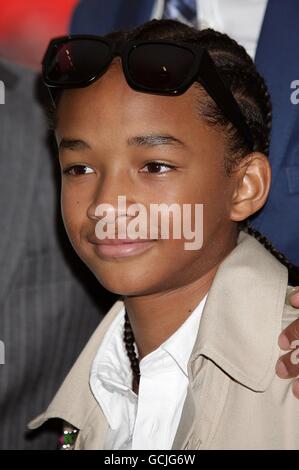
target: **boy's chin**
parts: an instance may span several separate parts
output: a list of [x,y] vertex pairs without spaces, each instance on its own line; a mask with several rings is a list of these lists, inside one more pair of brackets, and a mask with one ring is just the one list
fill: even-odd
[[122,296],[136,296],[147,295],[155,292],[155,287],[150,285],[152,283],[145,283],[142,278],[138,278],[133,276],[128,277],[124,272],[123,276],[115,277],[111,278],[107,276],[98,275],[95,273],[98,280],[101,285],[107,290],[114,294]]

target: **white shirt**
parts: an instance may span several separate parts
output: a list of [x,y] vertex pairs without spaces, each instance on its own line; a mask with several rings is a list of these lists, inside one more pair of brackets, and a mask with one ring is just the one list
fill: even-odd
[[[197,6],[198,24],[201,29],[212,28],[220,32],[225,33],[234,39],[245,48],[252,59],[254,59],[257,45],[267,4],[267,0],[197,0]],[[152,18],[161,18],[164,8],[164,0],[156,0],[152,14]]]
[[207,294],[177,331],[155,350],[140,360],[140,380],[138,396],[132,390],[132,374],[130,364],[123,340],[124,308],[113,321],[105,335],[92,365],[90,376],[90,387],[108,422],[109,426],[105,446],[105,450],[124,450],[139,449],[166,450],[171,448],[177,430],[186,396],[188,384],[188,377],[187,366],[196,338],[202,313],[206,300]]

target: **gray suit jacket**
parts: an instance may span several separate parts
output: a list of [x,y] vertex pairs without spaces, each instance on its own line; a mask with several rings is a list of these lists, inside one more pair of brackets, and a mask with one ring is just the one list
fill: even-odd
[[[57,201],[58,190],[55,186],[55,165],[47,140],[47,128],[41,107],[36,97],[36,74],[1,60],[0,65],[0,78],[5,84],[5,104],[0,104],[0,159],[1,163],[0,172],[1,229],[0,234],[0,340],[5,344],[5,365],[0,364],[0,449],[52,449],[56,447],[55,425],[39,433],[26,436],[26,422],[48,403],[85,343],[101,318],[101,312],[107,307],[103,303],[106,298],[99,285],[79,260],[74,267],[68,259],[76,258],[66,239],[59,216]],[[92,293],[87,291],[83,281],[88,285]]]

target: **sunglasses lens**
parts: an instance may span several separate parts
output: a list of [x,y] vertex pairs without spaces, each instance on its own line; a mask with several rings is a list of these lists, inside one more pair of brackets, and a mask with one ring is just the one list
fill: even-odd
[[165,92],[179,89],[189,75],[194,63],[194,55],[192,51],[183,47],[170,44],[141,44],[133,49],[130,54],[128,60],[128,66],[132,80],[138,85],[142,87],[154,90],[158,92]]
[[110,53],[108,45],[103,42],[90,39],[75,39],[61,43],[54,44],[49,51],[46,62],[44,65],[44,75],[47,81],[51,82],[57,86],[62,86],[67,85],[72,86],[79,85],[91,79],[101,71],[105,69],[109,63],[110,59]]

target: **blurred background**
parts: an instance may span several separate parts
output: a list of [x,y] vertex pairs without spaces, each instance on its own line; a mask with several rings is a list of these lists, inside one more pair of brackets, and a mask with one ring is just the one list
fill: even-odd
[[74,8],[79,3],[78,0],[59,0],[54,1],[40,0],[0,0],[0,56],[20,64],[26,65],[34,69],[39,69],[43,54],[50,38],[59,35],[67,34]]
[[[28,432],[27,423],[47,407],[83,347],[114,299],[102,289],[96,279],[76,256],[66,236],[60,213],[60,171],[53,132],[49,132],[44,109],[49,107],[49,96],[38,73],[45,50],[51,38],[69,33],[102,35],[114,30],[129,29],[153,18],[173,18],[203,29],[209,27],[228,34],[245,48],[266,80],[273,104],[273,117],[270,156],[273,172],[273,184],[268,202],[251,223],[294,263],[299,265],[299,105],[295,106],[290,98],[292,91],[289,85],[299,78],[299,48],[294,47],[299,41],[299,0],[34,0],[0,0],[0,83],[5,84],[5,100],[0,98],[0,191],[1,213],[0,248],[0,339],[5,345],[5,365],[0,365],[0,449],[57,449],[58,438],[62,431],[61,422],[51,423],[39,431]],[[18,226],[22,228],[15,237],[16,213]]]

